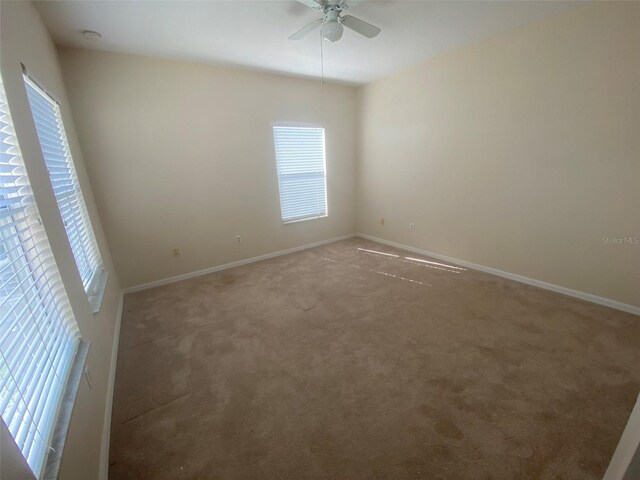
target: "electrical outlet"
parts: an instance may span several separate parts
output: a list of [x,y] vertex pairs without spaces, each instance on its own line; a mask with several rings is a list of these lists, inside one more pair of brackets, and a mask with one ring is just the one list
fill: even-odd
[[237,235],[235,239],[235,243],[238,245],[240,245],[242,242],[241,236],[239,235]]
[[384,218],[380,218],[380,225],[384,226],[385,224],[385,220]]
[[179,257],[180,257],[181,253],[179,248],[175,248],[171,249],[171,255],[176,258]]
[[416,230],[415,229],[415,225],[414,223],[410,223],[409,225],[409,229],[412,231]]

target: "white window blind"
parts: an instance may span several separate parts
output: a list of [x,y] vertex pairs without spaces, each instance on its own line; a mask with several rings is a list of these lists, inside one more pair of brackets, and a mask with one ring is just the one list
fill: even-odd
[[72,160],[58,104],[25,74],[25,80],[28,97],[43,155],[57,202],[79,273],[86,291],[91,295],[95,294],[96,283],[102,270],[102,263]]
[[327,216],[325,156],[325,140],[323,128],[311,127],[273,126],[280,198],[282,221],[287,222]]
[[79,333],[46,236],[41,224],[10,117],[3,85],[0,78],[0,414],[34,474],[40,476],[47,456],[62,397],[79,343]]

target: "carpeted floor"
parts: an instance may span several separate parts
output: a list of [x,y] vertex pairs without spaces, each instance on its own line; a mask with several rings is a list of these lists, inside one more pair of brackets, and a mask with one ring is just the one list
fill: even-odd
[[640,317],[620,312],[486,274],[423,261],[427,258],[364,240],[352,239],[126,296],[113,409],[110,466],[110,480],[219,479],[294,480],[313,479],[352,480],[393,479],[599,479],[603,475],[640,390]]

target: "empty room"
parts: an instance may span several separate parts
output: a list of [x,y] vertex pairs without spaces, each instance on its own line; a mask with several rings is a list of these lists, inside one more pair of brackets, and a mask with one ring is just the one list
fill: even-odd
[[640,480],[640,1],[167,0],[0,0],[0,480],[600,480]]

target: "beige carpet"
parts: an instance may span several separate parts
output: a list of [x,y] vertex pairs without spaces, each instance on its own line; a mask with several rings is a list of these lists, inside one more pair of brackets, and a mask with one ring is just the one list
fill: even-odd
[[119,479],[294,479],[598,479],[603,475],[640,389],[640,317],[606,308],[478,272],[415,260],[427,258],[360,239],[352,239],[126,296],[118,362],[112,425],[110,479]]

